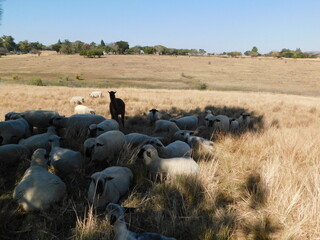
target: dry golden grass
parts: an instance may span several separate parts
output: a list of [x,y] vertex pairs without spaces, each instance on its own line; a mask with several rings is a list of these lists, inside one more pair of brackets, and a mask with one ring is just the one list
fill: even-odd
[[[320,112],[319,97],[309,97],[267,93],[203,91],[191,90],[153,90],[130,88],[117,89],[117,96],[123,99],[126,103],[128,119],[126,132],[137,131],[150,133],[152,128],[142,128],[137,125],[144,113],[154,107],[174,116],[190,114],[204,115],[205,109],[235,117],[243,111],[251,113],[255,120],[254,130],[237,135],[215,136],[215,154],[209,159],[198,159],[202,173],[196,178],[179,178],[170,182],[152,183],[146,180],[143,167],[133,154],[124,154],[119,164],[128,166],[135,172],[137,185],[132,189],[122,204],[131,207],[138,207],[137,211],[126,217],[130,229],[136,231],[154,231],[181,239],[265,239],[315,239],[320,237],[320,220],[319,216],[320,196]],[[114,239],[110,225],[104,218],[103,211],[92,211],[86,200],[86,196],[89,182],[83,176],[68,183],[72,187],[67,198],[62,204],[44,213],[25,214],[10,200],[14,183],[7,185],[3,174],[0,185],[5,189],[0,199],[1,214],[0,218],[3,222],[0,233],[0,238],[45,239]],[[74,105],[69,103],[69,97],[78,95],[86,98],[85,105],[95,108],[97,113],[109,118],[110,114],[108,110],[109,98],[90,99],[88,94],[95,89],[84,88],[42,87],[1,84],[0,120],[4,120],[4,114],[10,111],[22,111],[30,109],[46,109],[55,110],[67,116],[73,114]],[[18,181],[24,171],[20,171],[14,179]],[[33,226],[28,225],[30,219],[34,222]],[[19,169],[28,167],[27,162]],[[105,95],[109,89],[103,89]]]
[[[81,86],[122,87],[126,86],[148,88],[166,88],[173,89],[178,88],[191,89],[200,88],[202,84],[206,84],[210,90],[236,90],[251,91],[272,92],[320,96],[320,59],[279,59],[262,57],[258,58],[225,58],[213,56],[194,57],[182,56],[128,55],[124,56],[118,55],[110,55],[97,59],[85,58],[78,55],[52,55],[44,54],[40,56],[32,55],[17,55],[0,58],[0,78],[4,81],[13,81],[14,74],[18,79],[14,82],[27,82],[34,78],[41,78],[46,84],[67,86]],[[82,80],[76,80],[76,74],[81,74]]]

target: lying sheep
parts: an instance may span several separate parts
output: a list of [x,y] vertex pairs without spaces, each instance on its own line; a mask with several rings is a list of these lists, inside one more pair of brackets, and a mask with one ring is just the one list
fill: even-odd
[[105,207],[108,203],[112,202],[113,203],[117,203],[123,195],[127,193],[129,189],[133,182],[133,175],[130,169],[126,167],[113,166],[105,169],[101,172],[97,172],[91,175],[91,181],[88,192],[88,196],[89,202],[93,204],[96,207]]
[[85,161],[91,158],[93,149],[96,143],[96,139],[94,138],[89,138],[85,140],[83,144],[83,148],[84,158]]
[[50,163],[54,168],[63,174],[68,174],[73,173],[79,170],[83,162],[83,157],[80,152],[74,151],[70,149],[60,147],[60,137],[53,135],[49,137],[49,142],[51,145],[51,149],[49,157]]
[[147,120],[149,124],[149,125],[153,125],[159,118],[159,111],[156,109],[152,109],[150,110],[149,111],[149,112],[147,116]]
[[131,133],[126,135],[125,134],[125,139],[127,144],[132,148],[134,148],[143,145],[153,142],[157,143],[162,144],[159,138],[157,137],[152,137],[144,134],[136,133]]
[[30,110],[19,113],[17,113],[11,112],[6,114],[5,119],[7,120],[11,120],[19,118],[18,116],[20,116],[24,118],[32,127],[35,127],[42,132],[47,130],[46,129],[50,126],[50,122],[52,118],[59,115],[57,112],[48,110]]
[[187,117],[182,117],[178,119],[171,119],[169,120],[177,124],[178,127],[183,130],[193,130],[197,128],[198,124],[198,117],[196,116],[185,116]]
[[32,160],[31,165],[25,172],[23,177],[19,184],[15,188],[13,194],[13,199],[19,203],[25,211],[29,211],[44,210],[48,209],[51,205],[57,202],[62,200],[66,193],[66,186],[64,182],[57,176],[47,171],[47,159],[45,158],[46,150],[40,148],[35,151],[32,156]]
[[230,132],[233,132],[234,133],[238,131],[240,126],[238,121],[236,119],[232,118],[231,117],[229,121],[230,127]]
[[190,158],[191,156],[192,151],[190,147],[187,143],[178,140],[174,142],[169,144],[170,145],[165,146],[161,143],[152,141],[149,143],[152,145],[157,149],[159,157],[164,158],[168,158],[181,157]]
[[97,124],[92,124],[89,126],[88,133],[87,137],[96,137],[100,135],[105,132],[113,130],[119,130],[119,124],[116,120],[112,119],[107,119]]
[[154,132],[156,133],[160,132],[164,132],[171,133],[172,135],[180,129],[174,122],[166,120],[157,120],[155,123],[155,127]]
[[87,136],[87,132],[90,125],[93,124],[98,124],[106,119],[102,116],[98,115],[86,114],[79,114],[77,115],[73,115],[69,117],[58,116],[53,118],[51,122],[52,122],[52,125],[57,127],[58,128],[64,128],[66,133],[62,136],[65,138],[65,142],[70,145],[78,146],[82,146]]
[[228,117],[224,115],[219,115],[215,116],[213,115],[205,119],[207,123],[209,128],[212,127],[214,128],[214,130],[225,132],[228,132],[230,127],[229,124],[230,124],[229,117]]
[[208,110],[206,111],[207,115],[205,117],[205,126],[208,127],[209,127],[209,120],[213,120],[214,119],[214,115],[213,115],[211,110]]
[[109,131],[102,134],[96,138],[96,143],[93,148],[92,150],[92,154],[91,159],[94,161],[105,161],[109,163],[115,159],[120,153],[123,149],[126,144],[126,142],[125,137],[123,133],[117,130],[111,130],[113,131]]
[[98,98],[101,97],[99,98],[103,97],[103,95],[101,91],[94,91],[92,92],[88,95],[92,98]]
[[152,145],[148,144],[148,145],[143,146],[138,155],[138,156],[143,158],[147,167],[149,168],[151,176],[154,180],[156,178],[157,174],[174,176],[182,174],[187,175],[196,175],[199,171],[199,167],[197,163],[191,158],[170,158],[164,159],[166,158],[160,158],[156,149]]
[[22,138],[26,138],[30,136],[31,134],[30,126],[29,123],[23,118],[21,117],[15,120],[10,120],[2,122],[0,122],[0,145],[9,144],[13,144],[18,143],[18,141]]
[[241,129],[248,128],[250,123],[250,114],[245,113],[241,113],[239,118],[237,120],[239,124],[239,126]]
[[31,153],[27,147],[17,144],[8,144],[6,145],[0,146],[0,166],[4,167],[9,166],[17,166],[16,164],[20,163],[22,160],[29,159],[29,158],[31,155]]
[[36,149],[41,148],[43,148],[47,150],[47,152],[50,152],[51,148],[51,146],[49,142],[49,137],[52,135],[57,135],[57,132],[55,127],[51,126],[52,127],[49,127],[46,133],[38,134],[25,139],[21,139],[19,142],[19,144],[26,147],[33,153]]
[[124,217],[125,209],[117,204],[113,203],[109,203],[106,208],[106,213],[107,211],[106,218],[109,220],[110,224],[114,226],[115,230],[115,235],[114,239],[117,240],[175,240],[175,238],[169,238],[159,234],[155,233],[145,232],[147,233],[138,233],[130,231],[127,228]]
[[204,138],[196,136],[193,136],[187,135],[184,140],[192,149],[197,149],[201,147],[208,149],[213,149],[213,142]]
[[74,114],[95,114],[96,112],[95,110],[86,106],[82,105],[78,105],[76,106],[75,106],[74,110]]
[[74,96],[70,98],[70,103],[77,104],[82,104],[86,101],[84,101],[84,97],[78,96]]
[[173,136],[171,140],[174,141],[178,140],[183,141],[184,141],[185,137],[187,134],[192,135],[194,134],[194,131],[186,130],[178,130],[180,131],[176,131]]

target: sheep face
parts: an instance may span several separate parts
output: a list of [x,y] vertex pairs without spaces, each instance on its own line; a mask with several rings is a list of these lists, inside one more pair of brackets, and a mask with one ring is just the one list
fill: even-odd
[[124,221],[124,215],[125,211],[123,207],[122,207],[117,204],[113,203],[109,203],[106,208],[106,213],[107,211],[106,218],[107,219],[108,219],[111,225],[115,225],[114,224],[117,220],[121,220]]
[[143,147],[138,154],[138,157],[144,159],[146,165],[150,165],[153,159],[154,159],[158,158],[158,154],[157,151],[152,145],[148,144],[144,146]]
[[98,207],[102,207],[106,205],[111,200],[112,196],[108,196],[108,181],[110,181],[114,178],[104,174],[99,172],[100,173],[96,173],[91,176],[91,182],[89,188],[88,196],[89,200],[94,206]]
[[46,152],[46,149],[40,148],[35,151],[34,152],[32,156],[31,166],[40,166],[46,169],[47,169],[48,165],[48,160]]

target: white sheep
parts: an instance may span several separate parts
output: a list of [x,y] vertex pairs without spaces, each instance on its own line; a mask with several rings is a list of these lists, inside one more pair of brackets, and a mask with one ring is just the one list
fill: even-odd
[[126,143],[130,146],[128,147],[134,148],[143,145],[153,142],[162,144],[159,137],[152,137],[144,134],[138,133],[132,133],[125,135],[125,137]]
[[165,146],[160,142],[155,142],[151,141],[150,144],[154,146],[157,149],[159,157],[164,158],[168,158],[181,157],[190,158],[192,153],[192,151],[189,145],[186,143],[179,140],[173,142],[166,146]]
[[100,135],[105,132],[113,130],[119,130],[119,124],[116,120],[112,119],[107,119],[97,124],[92,124],[89,126],[88,133],[87,137],[96,137]]
[[91,158],[93,149],[96,143],[96,139],[94,138],[89,138],[85,140],[83,144],[84,160],[90,159]]
[[149,124],[149,125],[153,125],[159,118],[160,115],[158,110],[156,109],[151,109],[147,115],[147,120]]
[[145,233],[138,233],[128,230],[124,217],[125,209],[117,204],[113,203],[109,203],[106,208],[106,220],[107,218],[112,226],[113,224],[115,231],[115,235],[114,239],[117,240],[176,240],[175,238],[171,238],[164,236],[160,234],[147,232]]
[[31,153],[27,147],[17,144],[9,144],[1,146],[0,147],[0,166],[5,166],[3,167],[10,166],[17,166],[16,164],[20,163],[22,160],[29,159],[29,158],[31,155]]
[[112,202],[113,203],[117,203],[123,195],[127,193],[129,189],[133,182],[133,175],[130,169],[126,167],[115,166],[104,169],[102,172],[97,172],[91,175],[91,181],[88,192],[88,196],[89,202],[93,204],[96,207],[105,207],[108,203]]
[[213,153],[214,147],[213,149],[214,145],[212,141],[211,141],[198,136],[192,136],[189,135],[185,136],[185,141],[193,150],[198,151],[196,150],[201,150],[205,153]]
[[209,127],[209,120],[213,120],[214,119],[214,115],[213,115],[211,110],[208,110],[206,111],[207,115],[205,117],[205,126],[208,127]]
[[23,118],[27,120],[30,125],[37,128],[38,130],[38,132],[45,132],[46,130],[50,125],[51,119],[59,115],[56,111],[46,110],[29,110],[21,113],[20,113]]
[[49,157],[50,163],[55,169],[64,174],[68,174],[73,173],[79,170],[83,162],[83,157],[80,152],[71,150],[72,149],[64,148],[60,147],[60,137],[53,135],[49,137],[49,142],[51,145],[51,149]]
[[98,115],[86,114],[79,114],[77,115],[73,115],[69,117],[58,116],[53,118],[52,121],[52,125],[57,127],[58,128],[64,128],[65,132],[66,133],[62,136],[64,137],[66,141],[64,142],[76,142],[78,146],[79,145],[82,145],[85,140],[87,136],[88,129],[91,124],[98,124],[106,119],[102,116]]
[[70,98],[70,103],[79,104],[83,104],[85,102],[84,97],[78,96],[74,96]]
[[230,125],[230,132],[233,132],[234,133],[238,131],[240,126],[238,121],[236,119],[232,118],[231,117],[229,121]]
[[20,118],[18,117],[20,116],[24,118],[32,127],[36,127],[38,130],[38,132],[44,132],[50,126],[50,122],[52,118],[59,115],[57,112],[48,110],[29,110],[20,113],[12,112],[7,113],[5,116],[5,120],[12,120]]
[[51,146],[49,142],[49,137],[52,135],[57,135],[57,132],[55,127],[51,126],[52,127],[49,127],[46,133],[39,134],[31,136],[25,139],[21,139],[19,142],[19,144],[24,146],[28,148],[32,154],[36,149],[40,148],[43,148],[47,150],[47,152],[50,152],[51,148]]
[[23,177],[19,184],[15,188],[13,194],[13,199],[17,201],[22,207],[25,211],[29,211],[44,210],[48,209],[51,205],[57,202],[62,200],[66,193],[66,186],[64,182],[57,176],[47,171],[47,159],[45,159],[46,150],[40,148],[35,151],[32,156],[32,160],[31,165],[25,172]]
[[149,144],[144,146],[143,146],[138,155],[139,157],[143,157],[146,165],[149,169],[152,178],[156,178],[157,174],[167,175],[174,176],[183,174],[184,175],[196,175],[199,171],[199,167],[197,163],[191,158],[181,158],[183,157],[175,158],[160,158],[157,151],[155,147]]
[[250,114],[245,113],[241,113],[239,118],[237,120],[239,123],[239,127],[243,129],[246,128],[248,128],[250,123]]
[[194,131],[186,130],[179,130],[175,132],[171,140],[174,141],[178,140],[183,141],[184,141],[185,137],[187,134],[192,135],[194,135]]
[[123,149],[125,147],[126,143],[125,137],[123,133],[117,130],[111,130],[113,131],[109,131],[102,134],[96,138],[96,143],[93,148],[92,150],[92,154],[91,159],[94,161],[105,161],[109,163],[115,159],[120,153]]
[[78,105],[76,106],[75,106],[74,110],[74,114],[95,114],[96,112],[95,110],[87,106],[83,105]]
[[169,120],[176,123],[178,127],[182,130],[193,130],[197,128],[198,124],[198,117],[196,116],[187,116],[177,119],[173,118]]
[[230,124],[229,117],[228,117],[225,115],[216,115],[218,116],[211,115],[213,116],[209,115],[209,117],[207,114],[205,121],[206,119],[206,124],[209,128],[212,127],[216,130],[224,132],[228,132],[230,127],[229,124]]
[[0,122],[0,145],[9,144],[13,144],[18,143],[18,141],[22,138],[26,138],[30,136],[31,134],[30,126],[29,123],[23,118],[21,117],[15,120],[11,120]]
[[98,98],[101,97],[99,98],[103,97],[103,95],[101,91],[94,91],[92,92],[88,95],[92,98]]
[[164,132],[171,133],[172,135],[180,129],[176,124],[177,123],[172,122],[168,120],[157,120],[155,123],[155,127],[154,132],[156,133],[160,132]]

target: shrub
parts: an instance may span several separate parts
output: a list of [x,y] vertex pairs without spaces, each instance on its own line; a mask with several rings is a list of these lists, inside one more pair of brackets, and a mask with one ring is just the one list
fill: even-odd
[[43,86],[45,86],[41,78],[32,78],[29,82],[30,85]]
[[82,75],[78,73],[76,75],[75,73],[75,78],[78,80],[83,80]]
[[12,75],[12,79],[14,80],[18,80],[19,78],[19,76],[17,74],[13,74],[15,75]]
[[206,83],[201,83],[198,88],[200,90],[206,90],[208,87]]
[[91,50],[86,50],[80,51],[79,55],[80,54],[81,56],[90,57],[88,58],[93,58],[97,56],[100,58],[103,54],[103,51],[98,49],[89,49]]

